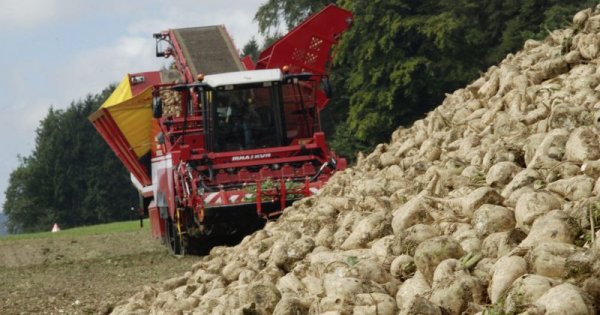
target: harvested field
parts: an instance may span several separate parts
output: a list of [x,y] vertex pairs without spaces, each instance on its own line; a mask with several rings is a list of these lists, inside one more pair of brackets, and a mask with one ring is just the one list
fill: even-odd
[[0,277],[1,281],[0,298],[0,314],[108,314],[118,301],[143,289],[144,285],[152,285],[185,272],[199,258],[195,257],[177,258],[169,255],[159,242],[151,238],[148,228],[138,229],[138,222],[129,222],[129,230],[105,233],[101,232],[86,235],[73,234],[66,230],[61,233],[21,238],[8,237],[0,238]]

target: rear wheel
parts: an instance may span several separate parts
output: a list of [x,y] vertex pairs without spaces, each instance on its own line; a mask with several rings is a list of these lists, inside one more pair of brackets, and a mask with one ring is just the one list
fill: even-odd
[[164,242],[167,248],[171,254],[176,255],[185,255],[185,245],[177,230],[177,229],[173,221],[169,218],[166,222],[166,229],[165,233]]
[[174,255],[207,255],[214,246],[233,246],[238,244],[246,236],[264,227],[265,221],[259,218],[248,220],[244,220],[244,222],[234,222],[228,221],[210,224],[202,224],[202,228],[195,233],[191,232],[187,229],[183,235],[179,234],[176,223],[170,218],[165,221],[166,229],[163,241],[170,253]]

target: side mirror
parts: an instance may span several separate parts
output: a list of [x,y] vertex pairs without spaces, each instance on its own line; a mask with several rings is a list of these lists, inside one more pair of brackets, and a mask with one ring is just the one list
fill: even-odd
[[323,92],[324,92],[327,97],[328,98],[332,98],[333,94],[332,88],[329,80],[327,77],[323,77],[321,80],[321,84]]
[[154,96],[156,97],[153,97],[152,107],[153,113],[153,117],[159,119],[157,118],[161,118],[163,113],[162,101],[160,97],[158,96]]

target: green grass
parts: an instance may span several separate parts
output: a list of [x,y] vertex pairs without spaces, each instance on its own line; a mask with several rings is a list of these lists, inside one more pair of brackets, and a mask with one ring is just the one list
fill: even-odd
[[[132,221],[126,221],[95,225],[61,230],[62,231],[56,233],[48,232],[29,233],[1,236],[0,237],[0,242],[25,239],[50,238],[59,237],[78,236],[95,235],[128,232],[140,231],[139,220],[134,220]],[[148,219],[145,219],[143,229],[149,233],[149,223]]]

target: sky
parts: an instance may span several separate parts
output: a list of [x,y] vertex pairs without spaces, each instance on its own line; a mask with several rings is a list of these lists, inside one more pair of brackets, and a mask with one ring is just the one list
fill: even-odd
[[169,61],[154,57],[155,42],[151,34],[171,28],[224,24],[239,50],[253,36],[257,36],[259,26],[252,19],[258,8],[265,0],[29,0],[0,0],[0,7],[0,117],[0,204],[4,204],[4,193],[8,185],[9,175],[19,164],[18,156],[29,156],[34,148],[36,128],[51,106],[55,109],[67,108],[71,102],[82,99],[88,94],[96,94],[112,83],[118,83],[126,73],[131,73],[158,70]]

